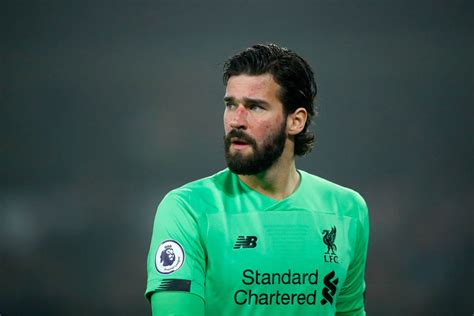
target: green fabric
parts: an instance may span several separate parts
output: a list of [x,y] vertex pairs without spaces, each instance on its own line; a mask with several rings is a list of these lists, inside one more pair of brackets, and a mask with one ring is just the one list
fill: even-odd
[[[148,279],[146,296],[158,291],[162,293],[176,289],[167,285],[173,279],[190,281],[189,288],[179,289],[177,295],[187,296],[191,293],[202,298],[205,303],[206,315],[267,315],[274,314],[297,315],[333,315],[338,312],[348,315],[364,315],[364,273],[369,233],[368,214],[365,202],[356,192],[302,171],[300,185],[292,195],[281,201],[275,201],[247,187],[237,176],[226,169],[210,177],[190,183],[167,194],[158,207],[148,259]],[[170,271],[159,272],[157,266],[163,265],[161,257],[165,248],[163,242],[169,241],[176,254],[180,252],[178,248],[183,248],[183,256],[177,255]],[[332,233],[335,238],[332,243],[326,239]]]
[[156,293],[151,296],[152,315],[155,316],[159,315],[162,316],[168,315],[171,316],[201,316],[205,315],[204,308],[204,303],[201,297],[195,295],[189,294],[184,294],[177,292],[159,292],[161,293]]

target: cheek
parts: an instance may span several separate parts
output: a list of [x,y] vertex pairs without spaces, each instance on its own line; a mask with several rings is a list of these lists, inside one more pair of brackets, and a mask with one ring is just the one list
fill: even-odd
[[264,122],[260,122],[255,126],[257,126],[255,130],[254,129],[254,134],[256,138],[263,141],[271,135],[275,133],[275,123],[266,121]]
[[226,113],[228,112],[224,112],[223,119],[223,123],[225,132],[228,132],[230,129],[230,123],[228,115]]
[[224,125],[224,134],[227,135],[232,129],[233,128],[228,125]]

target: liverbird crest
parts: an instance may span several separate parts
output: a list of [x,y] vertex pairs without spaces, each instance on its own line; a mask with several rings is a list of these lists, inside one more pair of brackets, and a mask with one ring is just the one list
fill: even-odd
[[334,225],[329,232],[329,230],[323,230],[323,241],[326,245],[328,248],[326,254],[329,254],[330,251],[332,255],[336,254],[333,252],[338,249],[337,248],[335,244],[336,234],[336,228]]

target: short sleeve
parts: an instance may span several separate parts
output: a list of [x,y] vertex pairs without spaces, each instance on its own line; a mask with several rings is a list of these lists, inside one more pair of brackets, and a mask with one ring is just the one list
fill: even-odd
[[365,315],[365,277],[365,270],[367,253],[369,236],[369,222],[367,205],[361,196],[357,194],[357,209],[358,230],[354,256],[352,261],[349,266],[346,280],[338,297],[336,305],[336,313],[343,315],[349,315],[354,316]]
[[145,294],[148,301],[153,293],[166,292],[176,292],[196,294],[204,300],[205,258],[202,241],[199,230],[199,217],[186,200],[186,195],[178,189],[169,193],[158,206],[154,222],[152,237],[147,263],[147,286]]

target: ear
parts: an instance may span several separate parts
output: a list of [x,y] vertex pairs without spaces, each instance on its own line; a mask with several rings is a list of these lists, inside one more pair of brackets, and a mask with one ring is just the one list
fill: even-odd
[[289,114],[287,118],[287,131],[289,135],[296,135],[302,131],[303,130],[307,120],[307,110],[301,107],[297,108],[294,112]]

